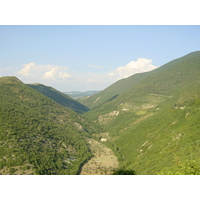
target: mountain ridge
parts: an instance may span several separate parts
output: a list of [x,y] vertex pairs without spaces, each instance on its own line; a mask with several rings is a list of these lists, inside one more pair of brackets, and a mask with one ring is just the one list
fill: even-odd
[[61,105],[32,88],[28,86],[15,77],[0,77],[0,84],[1,89],[0,94],[0,147],[0,174],[72,174],[77,174],[81,165],[92,156],[84,137],[86,136],[90,136],[95,129],[90,122],[90,124],[81,116],[70,109]]
[[104,103],[110,99],[114,98],[116,96],[120,95],[121,93],[137,84],[139,82],[143,80],[150,75],[152,75],[171,67],[172,66],[190,58],[200,55],[200,51],[195,51],[179,58],[173,60],[151,71],[142,73],[138,73],[128,77],[128,78],[121,79],[100,92],[87,98],[78,99],[78,101],[85,105],[91,109],[95,108]]
[[198,156],[200,152],[198,146],[200,146],[199,129],[199,124],[200,118],[199,114],[200,100],[200,51],[187,55],[163,65],[163,69],[160,68],[157,72],[151,74],[147,77],[123,92],[114,99],[95,108],[84,114],[90,119],[103,126],[109,134],[109,138],[107,144],[115,153],[118,157],[119,162],[122,169],[133,170],[138,174],[165,174],[170,173],[174,174],[179,173],[186,174],[182,167],[190,166],[187,173],[191,173],[192,166],[198,166],[200,163]]
[[43,84],[36,83],[34,84],[26,84],[30,87],[31,87],[41,93],[50,98],[54,100],[58,103],[73,110],[74,111],[81,114],[85,112],[89,111],[89,108],[88,108],[69,96],[57,90],[52,87],[43,85]]

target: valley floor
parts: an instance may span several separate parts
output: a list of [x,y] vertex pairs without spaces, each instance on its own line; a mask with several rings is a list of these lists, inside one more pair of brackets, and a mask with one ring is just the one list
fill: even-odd
[[93,139],[88,139],[88,143],[90,144],[90,149],[94,156],[83,166],[81,170],[80,175],[107,175],[111,174],[116,170],[118,166],[118,162],[117,158],[114,154],[113,151],[100,142],[97,141]]

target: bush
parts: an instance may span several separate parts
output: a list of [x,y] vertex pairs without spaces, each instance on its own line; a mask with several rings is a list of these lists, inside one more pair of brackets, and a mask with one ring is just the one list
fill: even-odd
[[135,171],[131,170],[126,170],[120,169],[116,171],[111,175],[136,175]]

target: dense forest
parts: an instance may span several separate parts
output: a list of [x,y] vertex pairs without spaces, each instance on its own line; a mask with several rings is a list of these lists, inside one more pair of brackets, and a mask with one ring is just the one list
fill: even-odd
[[90,137],[90,136],[95,129],[81,116],[69,109],[64,107],[24,84],[15,77],[4,77],[0,79],[1,92],[0,93],[0,139],[0,174],[74,174],[78,173],[80,165],[86,160],[90,158],[91,154],[85,141],[84,136]]

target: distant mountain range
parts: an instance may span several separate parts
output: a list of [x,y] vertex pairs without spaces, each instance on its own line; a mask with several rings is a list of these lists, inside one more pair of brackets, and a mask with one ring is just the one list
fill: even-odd
[[84,91],[86,92],[77,91],[63,92],[66,94],[71,97],[75,99],[86,97],[92,96],[93,95],[101,91],[97,90],[94,90],[96,91]]

